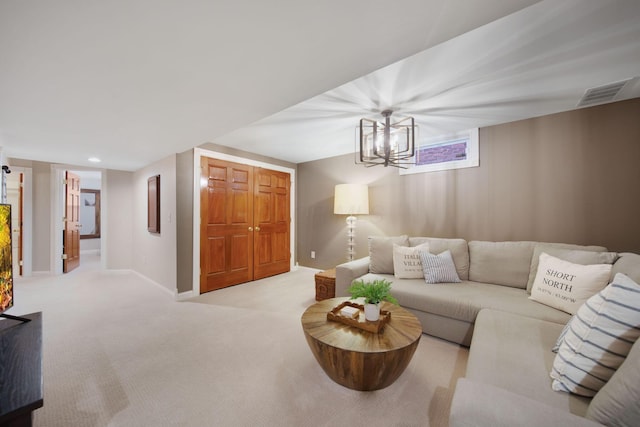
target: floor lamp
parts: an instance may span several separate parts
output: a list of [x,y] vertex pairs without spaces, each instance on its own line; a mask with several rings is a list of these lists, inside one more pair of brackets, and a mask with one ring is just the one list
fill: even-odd
[[347,252],[347,259],[351,262],[354,258],[355,252],[355,235],[356,219],[355,215],[360,214],[369,214],[368,186],[363,184],[339,184],[335,186],[334,207],[334,214],[348,215],[346,220],[347,224],[347,239],[348,243]]

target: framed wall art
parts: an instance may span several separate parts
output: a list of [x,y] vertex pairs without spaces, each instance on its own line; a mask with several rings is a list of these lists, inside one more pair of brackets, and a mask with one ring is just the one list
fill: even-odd
[[160,175],[149,177],[148,182],[148,221],[147,228],[150,233],[160,233]]
[[0,313],[8,309],[13,306],[13,296],[12,241],[11,216],[11,204],[0,204]]
[[426,139],[416,148],[415,165],[411,165],[406,169],[399,169],[401,175],[474,167],[479,166],[479,129],[475,128],[468,130],[459,132],[452,134]]
[[81,226],[80,239],[89,239],[100,238],[100,190],[86,189],[81,189],[80,204],[80,220]]

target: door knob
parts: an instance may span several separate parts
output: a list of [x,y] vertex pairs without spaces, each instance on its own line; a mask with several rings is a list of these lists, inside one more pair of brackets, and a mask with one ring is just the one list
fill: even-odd
[[253,231],[253,227],[248,227],[248,231]]
[[256,227],[255,228],[256,231],[260,231],[260,227],[258,226]]

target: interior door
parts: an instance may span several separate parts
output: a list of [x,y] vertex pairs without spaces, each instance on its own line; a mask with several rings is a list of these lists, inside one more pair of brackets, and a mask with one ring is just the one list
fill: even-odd
[[290,177],[288,173],[260,168],[256,168],[254,174],[255,189],[254,214],[254,280],[290,271]]
[[200,289],[201,293],[249,281],[253,279],[253,190],[252,167],[245,165],[203,157],[201,161],[201,224]]
[[80,266],[80,221],[79,217],[80,209],[80,177],[68,171],[67,170],[65,184],[65,210],[63,240],[63,272],[67,273]]

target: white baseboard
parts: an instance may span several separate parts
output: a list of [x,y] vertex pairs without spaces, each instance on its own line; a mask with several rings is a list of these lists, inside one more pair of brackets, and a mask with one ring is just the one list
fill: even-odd
[[101,270],[105,273],[107,273],[117,275],[122,275],[126,274],[135,273],[143,277],[144,279],[149,280],[149,279],[144,276],[143,276],[131,269],[104,269],[106,270]]
[[127,270],[137,275],[141,278],[153,284],[165,292],[173,299],[175,298],[175,292],[173,292],[164,286],[139,272],[134,270]]
[[47,276],[51,274],[51,272],[49,271],[32,271],[31,274],[33,276]]
[[183,301],[194,297],[194,293],[192,290],[178,293],[176,289],[175,297],[174,295],[176,301]]
[[85,249],[87,250],[82,250],[80,251],[80,255],[100,255],[100,249]]

